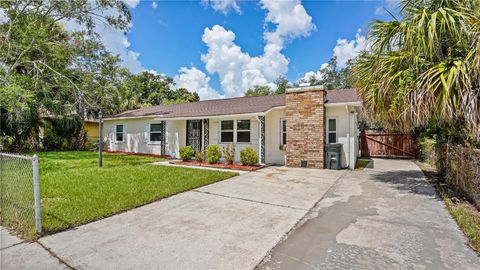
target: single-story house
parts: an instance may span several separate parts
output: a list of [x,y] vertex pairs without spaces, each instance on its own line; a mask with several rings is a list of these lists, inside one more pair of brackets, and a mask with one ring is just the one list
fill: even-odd
[[325,90],[320,86],[288,88],[286,94],[280,95],[219,99],[180,104],[153,106],[128,111],[104,118],[105,140],[110,151],[156,154],[173,156],[179,159],[179,149],[183,146],[190,145],[197,151],[203,151],[210,143],[222,146],[229,144],[236,144],[236,161],[239,161],[239,153],[242,148],[252,147],[259,155],[262,164],[279,164],[297,167],[325,168],[325,144],[342,143],[342,153],[341,166],[353,168],[358,154],[358,130],[357,115],[362,105],[355,89]]

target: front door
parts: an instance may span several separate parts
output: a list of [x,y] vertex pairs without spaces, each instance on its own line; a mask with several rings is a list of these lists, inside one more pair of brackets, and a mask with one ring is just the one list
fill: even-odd
[[201,152],[202,150],[202,120],[187,120],[187,136],[186,141],[188,146],[191,146],[195,152]]

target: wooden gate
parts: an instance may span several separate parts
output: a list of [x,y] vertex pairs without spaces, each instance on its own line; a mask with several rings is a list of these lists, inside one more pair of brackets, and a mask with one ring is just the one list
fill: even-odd
[[369,130],[363,131],[360,136],[360,148],[362,157],[376,157],[399,158],[416,158],[418,155],[418,150],[415,137],[411,134],[405,133],[399,133]]

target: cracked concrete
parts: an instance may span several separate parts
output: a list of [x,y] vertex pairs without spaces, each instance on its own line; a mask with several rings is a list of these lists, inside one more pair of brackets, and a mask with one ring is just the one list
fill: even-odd
[[434,188],[430,186],[417,166],[410,160],[387,160],[377,159],[375,163],[375,168],[362,171],[350,171],[342,177],[326,195],[324,199],[315,206],[302,222],[286,239],[276,246],[257,269],[470,269],[478,269],[480,258],[466,245],[467,241],[435,192]]

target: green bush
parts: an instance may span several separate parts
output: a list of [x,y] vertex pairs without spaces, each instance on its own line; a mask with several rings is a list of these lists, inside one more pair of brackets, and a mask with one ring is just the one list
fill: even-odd
[[224,146],[222,150],[224,159],[225,159],[225,163],[229,164],[233,164],[235,156],[235,144],[231,144],[233,145],[228,145]]
[[184,161],[187,161],[191,159],[194,154],[194,151],[192,147],[190,146],[183,146],[185,147],[181,147],[179,151],[181,159]]
[[240,159],[242,164],[245,165],[254,165],[258,164],[259,160],[258,154],[251,148],[250,147],[246,147],[240,151]]
[[195,158],[197,162],[203,162],[204,160],[204,153],[200,151],[201,152],[197,152],[195,155]]
[[421,160],[426,162],[434,166],[437,160],[437,152],[436,154],[437,147],[436,140],[432,138],[422,137],[417,140],[417,143],[419,147],[419,157]]
[[206,149],[206,156],[207,162],[211,164],[218,163],[220,159],[222,156],[220,148],[218,145],[209,145]]

